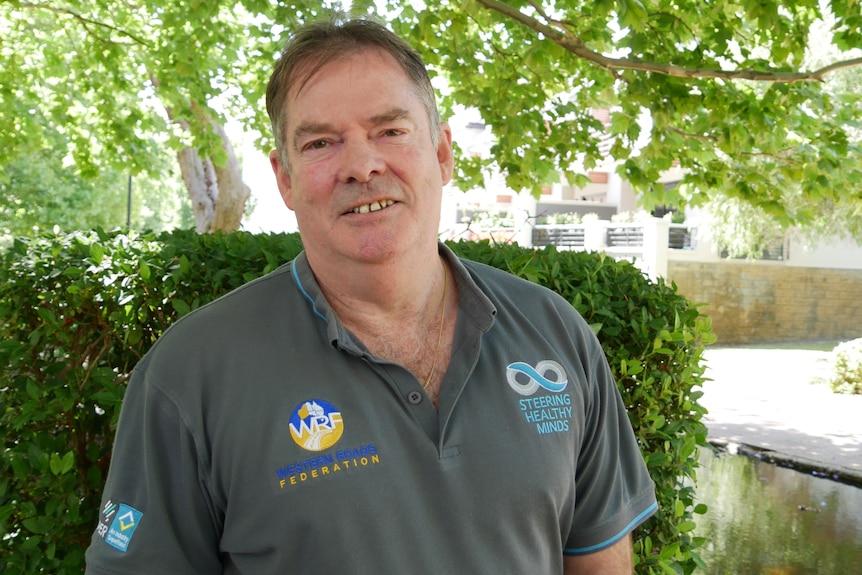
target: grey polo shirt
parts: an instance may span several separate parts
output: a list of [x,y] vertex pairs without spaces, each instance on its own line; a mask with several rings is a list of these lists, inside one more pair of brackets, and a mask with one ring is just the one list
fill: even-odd
[[458,259],[441,245],[454,272],[460,301],[451,359],[436,410],[413,375],[399,365],[372,356],[338,321],[319,289],[304,254],[291,263],[186,316],[170,328],[135,369],[123,405],[99,523],[87,552],[88,574],[270,574],[389,573],[393,574],[562,573],[562,555],[593,552],[612,544],[656,510],[654,490],[599,343],[587,325],[566,301],[548,290],[489,267]]

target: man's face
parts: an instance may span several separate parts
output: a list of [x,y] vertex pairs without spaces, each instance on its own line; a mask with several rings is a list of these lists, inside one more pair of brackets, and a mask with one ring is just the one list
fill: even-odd
[[333,61],[320,68],[303,86],[288,93],[284,147],[290,168],[288,174],[273,151],[271,159],[281,194],[288,208],[295,211],[300,232],[312,266],[319,262],[331,266],[352,261],[379,263],[398,255],[416,254],[436,243],[440,213],[441,191],[452,175],[451,131],[442,123],[439,143],[435,149],[430,132],[428,114],[405,73],[390,55],[371,49],[366,49],[358,53]]

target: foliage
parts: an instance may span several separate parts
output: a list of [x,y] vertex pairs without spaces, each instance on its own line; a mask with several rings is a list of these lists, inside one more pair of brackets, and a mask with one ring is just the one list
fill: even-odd
[[[167,3],[88,2],[83,0],[69,0],[62,3],[6,2],[0,9],[0,30],[4,49],[0,51],[0,65],[5,71],[0,91],[0,164],[6,164],[5,154],[44,148],[52,129],[63,131],[68,141],[68,154],[85,177],[96,174],[98,165],[139,173],[159,164],[160,147],[181,148],[191,133],[194,148],[217,148],[207,120],[207,112],[221,118],[214,109],[201,110],[219,93],[224,108],[238,114],[257,103],[236,90],[236,80],[247,71],[239,48],[255,48],[240,31],[241,8],[234,14],[233,2]],[[174,119],[188,122],[193,130],[186,135],[169,124],[168,109]],[[254,26],[247,27],[251,37],[259,37]]]
[[[481,168],[493,162],[503,171],[511,189],[537,191],[563,174],[572,184],[585,184],[587,170],[611,158],[618,162],[621,175],[651,203],[682,207],[726,195],[762,208],[779,222],[809,225],[825,210],[844,223],[848,207],[859,206],[862,184],[860,59],[850,48],[862,46],[862,5],[854,0],[737,0],[715,3],[656,0],[541,2],[529,0],[459,2],[440,0],[419,3],[352,1],[353,12],[377,14],[420,50],[436,76],[445,80],[444,118],[458,105],[476,109],[497,138],[489,158],[463,157],[458,162],[460,187],[467,190],[482,181]],[[265,81],[283,38],[298,25],[345,3],[334,0],[217,0],[188,3],[65,0],[61,2],[0,2],[0,167],[22,154],[45,149],[50,130],[62,130],[67,142],[64,148],[83,177],[95,176],[98,167],[153,173],[160,153],[189,145],[219,162],[226,155],[209,121],[235,120],[249,133],[257,133],[262,151],[273,148],[262,102]],[[658,176],[677,162],[685,174],[684,185],[665,190]],[[592,116],[595,109],[612,110],[607,124]],[[602,142],[610,144],[610,158],[604,155]]]
[[[39,230],[50,230],[56,226],[62,230],[126,227],[127,219],[133,229],[159,231],[177,226],[188,227],[192,226],[189,210],[182,210],[181,203],[184,193],[181,182],[169,177],[151,178],[144,174],[132,178],[128,172],[123,173],[108,169],[91,178],[82,178],[72,166],[64,166],[62,154],[57,151],[65,146],[59,140],[51,148],[23,155],[14,159],[3,168],[4,178],[0,178],[0,245],[10,242],[12,237],[30,235]],[[132,187],[131,212],[129,212],[129,191],[130,177]]]
[[764,251],[784,244],[785,232],[782,226],[763,210],[735,198],[715,198],[707,207],[705,211],[706,228],[709,239],[719,252],[726,253],[728,258],[760,259],[763,255]]
[[[734,197],[715,197],[706,204],[703,211],[708,237],[720,252],[726,252],[730,258],[760,259],[764,251],[782,244],[786,235],[791,233],[805,240],[810,245],[815,245],[825,239],[833,241],[837,238],[853,238],[862,239],[862,202],[851,198],[838,198],[819,202],[819,211],[815,217],[809,219],[790,230],[764,208]],[[787,205],[793,208],[800,204],[799,198],[787,193]]]
[[829,381],[832,390],[838,393],[862,395],[862,338],[841,343],[833,349],[831,359],[831,374]]
[[651,214],[640,211],[628,211],[626,212],[620,212],[611,216],[611,222],[616,223],[637,223],[648,222],[655,217]]
[[549,214],[538,216],[536,222],[539,225],[571,225],[583,223],[586,218],[580,214],[573,212],[563,212],[559,213]]
[[462,223],[467,223],[469,226],[484,230],[498,228],[515,228],[515,216],[511,211],[501,212],[478,211],[473,213],[467,221],[462,220]]
[[87,229],[93,227],[111,227],[123,225],[126,219],[127,177],[113,171],[92,180],[77,178],[72,169],[64,169],[60,158],[48,151],[41,151],[18,158],[5,166],[5,180],[0,182],[0,236],[18,236],[31,234],[34,229],[50,229],[56,225],[64,229]]
[[[201,157],[203,164],[232,168],[228,161],[231,143],[223,141],[218,129],[229,118],[241,123],[246,130],[269,132],[262,100],[267,75],[279,46],[278,32],[321,11],[321,2],[308,0],[301,6],[247,0],[218,0],[192,3],[155,0],[144,2],[65,0],[58,2],[0,2],[0,164],[0,181],[9,178],[6,168],[14,159],[55,149],[50,159],[59,170],[58,158],[85,181],[111,171],[160,181],[170,180],[163,168],[165,155],[176,164],[178,151],[195,152],[182,157]],[[213,196],[227,205],[241,187],[235,185]],[[189,166],[189,193],[196,189],[192,183],[197,173]],[[244,206],[237,201],[235,221],[239,223]],[[207,184],[220,187],[221,179],[211,177]],[[195,209],[205,201],[195,197]]]
[[[58,575],[80,573],[85,549],[97,521],[99,498],[109,460],[116,416],[131,368],[174,319],[294,257],[302,249],[298,235],[215,234],[199,236],[188,230],[159,235],[94,232],[19,239],[2,257],[0,272],[0,428],[4,449],[0,464],[0,532],[5,533],[0,571],[10,574],[51,573]],[[638,532],[639,575],[670,569],[689,574],[694,567],[696,542],[691,535],[694,496],[685,479],[694,477],[698,445],[704,445],[706,434],[695,388],[704,380],[700,353],[713,338],[707,320],[670,285],[649,283],[633,266],[593,254],[528,250],[511,246],[491,247],[486,242],[450,244],[461,255],[491,264],[563,293],[597,330],[622,391],[652,475],[657,482],[661,513]]]
[[[449,81],[443,108],[453,110],[456,104],[477,108],[497,139],[487,159],[462,158],[459,176],[471,182],[480,182],[480,166],[494,163],[503,171],[512,190],[530,189],[535,194],[560,171],[569,182],[586,183],[586,172],[608,159],[616,161],[620,175],[643,194],[646,205],[700,205],[714,197],[728,196],[762,208],[781,223],[806,225],[817,218],[824,204],[858,205],[862,196],[862,149],[858,132],[862,123],[862,92],[847,85],[846,76],[859,78],[860,52],[848,50],[862,46],[862,5],[850,0],[783,2],[779,0],[741,0],[708,4],[692,1],[545,2],[481,0],[467,3],[443,1],[429,9],[413,9],[409,3],[389,2],[390,8],[399,12],[392,25],[418,47],[437,73]],[[809,63],[811,46],[822,52],[831,47],[836,60],[854,58],[843,68],[815,69]],[[677,165],[682,170],[682,185],[666,189],[658,176]],[[591,113],[598,109],[610,109],[610,121],[604,124]],[[609,135],[610,153],[606,157],[600,146],[604,134]],[[810,32],[813,24],[820,25],[814,38]]]

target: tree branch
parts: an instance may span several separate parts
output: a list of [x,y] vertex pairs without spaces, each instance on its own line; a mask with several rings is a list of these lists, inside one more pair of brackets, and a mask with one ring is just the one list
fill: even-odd
[[694,134],[686,132],[678,128],[669,125],[666,129],[688,139],[694,139],[706,142],[713,143],[717,140],[714,136],[710,136],[698,134]]
[[95,27],[106,29],[126,37],[143,46],[152,47],[151,43],[143,39],[128,31],[109,24],[88,18],[70,9],[52,6],[46,3],[19,2],[18,6],[22,8],[47,10],[56,14],[63,14],[79,21],[85,29],[102,41],[114,42],[112,40],[106,39],[92,32],[91,28]]
[[[759,157],[769,158],[787,164],[794,164],[799,162],[792,157],[797,148],[788,147],[774,152],[752,152],[742,151],[736,152],[741,156],[745,156],[754,158]],[[688,139],[693,139],[708,143],[709,145],[713,145],[717,143],[718,139],[714,136],[698,134],[693,134],[673,126],[669,126],[664,129]]]
[[[841,69],[862,66],[862,57],[834,63],[811,72],[789,72],[767,71],[751,69],[727,70],[707,68],[689,68],[672,64],[645,61],[633,58],[613,58],[605,56],[591,49],[568,29],[563,31],[545,24],[521,12],[517,9],[499,0],[477,0],[478,3],[546,36],[550,40],[576,56],[612,71],[617,70],[638,70],[682,78],[706,78],[730,80],[748,80],[760,82],[789,83],[817,81],[823,81],[826,75]],[[550,23],[560,26],[559,22],[548,19]]]

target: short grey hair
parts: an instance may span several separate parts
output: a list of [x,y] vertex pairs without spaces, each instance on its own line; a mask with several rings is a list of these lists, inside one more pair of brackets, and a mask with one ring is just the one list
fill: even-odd
[[276,146],[284,169],[288,170],[285,127],[287,122],[286,103],[287,95],[294,86],[302,88],[319,69],[331,62],[364,49],[377,49],[392,56],[399,64],[413,85],[416,93],[427,111],[432,142],[436,149],[439,142],[440,119],[433,87],[425,64],[421,57],[408,43],[381,24],[365,18],[343,19],[340,15],[329,19],[310,23],[297,30],[288,41],[270,78],[266,93],[266,107],[271,123]]

